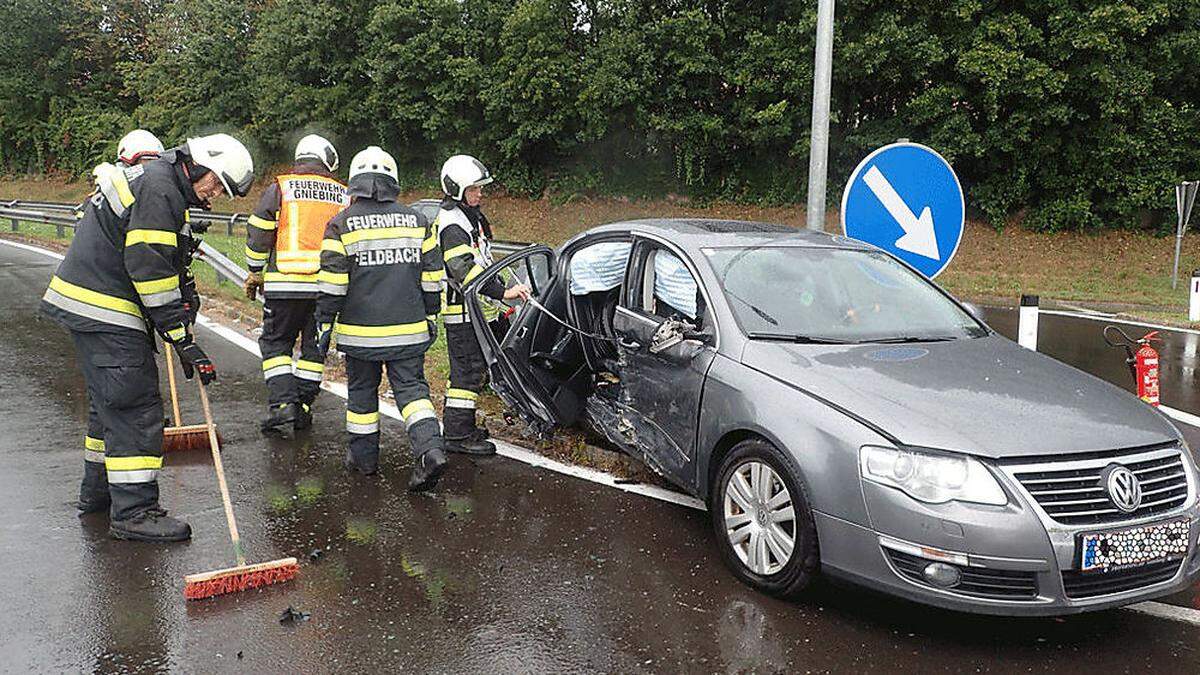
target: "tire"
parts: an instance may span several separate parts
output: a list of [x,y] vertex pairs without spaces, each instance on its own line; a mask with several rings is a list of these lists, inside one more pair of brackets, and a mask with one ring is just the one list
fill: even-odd
[[[727,566],[740,581],[764,593],[781,598],[795,598],[808,587],[819,572],[819,550],[816,527],[810,508],[806,489],[793,462],[782,452],[765,440],[749,439],[734,446],[724,459],[710,493],[713,497],[709,510],[717,545]],[[763,464],[774,473],[773,479],[764,472],[757,474],[758,485],[768,485],[772,500],[757,499],[752,508],[764,503],[768,508],[748,511],[740,507],[746,500],[746,487]],[[774,518],[787,517],[786,506],[772,507],[769,501],[784,498],[781,482],[792,505],[792,521],[772,522]],[[786,538],[779,537],[779,532],[793,535],[790,555],[781,560],[780,552],[785,551]],[[728,522],[740,524],[734,528],[727,528],[726,514],[731,511],[734,518]],[[729,493],[733,480],[739,480],[733,497]],[[741,541],[736,543],[730,532],[735,532]],[[743,516],[749,521],[740,525]]]

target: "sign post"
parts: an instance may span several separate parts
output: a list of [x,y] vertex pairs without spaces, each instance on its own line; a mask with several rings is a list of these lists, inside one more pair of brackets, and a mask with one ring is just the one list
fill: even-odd
[[902,140],[874,151],[863,160],[851,175],[843,194],[841,213],[843,229],[847,236],[871,244],[892,254],[914,267],[928,278],[933,279],[946,268],[954,256],[961,241],[965,220],[965,202],[960,182],[947,161],[935,151],[923,145]]
[[1185,181],[1175,187],[1177,211],[1177,229],[1174,262],[1172,278],[1172,288],[1176,289],[1181,252],[1182,240],[1188,226],[1192,209],[1194,205],[1198,189],[1200,189],[1200,181]]

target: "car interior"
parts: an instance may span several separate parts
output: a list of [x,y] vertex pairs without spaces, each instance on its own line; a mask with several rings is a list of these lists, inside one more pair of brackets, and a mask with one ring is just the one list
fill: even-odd
[[[571,424],[578,420],[590,395],[615,398],[620,392],[621,365],[618,344],[620,337],[613,329],[613,321],[628,276],[636,277],[636,292],[630,294],[632,308],[647,315],[680,320],[697,329],[702,328],[706,309],[703,297],[689,269],[673,253],[656,245],[639,245],[636,249],[629,237],[599,241],[566,252],[566,279],[546,278],[535,291],[535,297],[547,312],[526,308],[518,313],[500,348],[523,381],[534,384],[552,404],[558,423]],[[515,275],[525,280],[533,273],[517,269]],[[631,255],[637,260],[633,274],[629,274]],[[526,261],[514,265],[533,267]],[[549,258],[543,254],[547,271]]]

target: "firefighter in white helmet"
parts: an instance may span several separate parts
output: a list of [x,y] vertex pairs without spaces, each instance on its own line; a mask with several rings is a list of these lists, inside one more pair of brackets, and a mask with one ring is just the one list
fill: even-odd
[[[467,155],[455,155],[446,160],[441,169],[441,185],[445,195],[435,223],[444,257],[447,283],[445,304],[442,314],[450,359],[450,376],[445,397],[444,422],[445,446],[448,451],[477,455],[491,455],[497,450],[489,440],[486,429],[476,424],[477,399],[486,381],[486,364],[463,301],[462,287],[477,276],[492,263],[490,244],[492,233],[490,223],[481,211],[482,188],[494,180],[487,168],[475,158]],[[530,288],[522,284],[507,285],[498,278],[479,290],[486,300],[529,299]],[[484,315],[492,322],[500,316],[497,305],[489,302]]]
[[84,513],[109,511],[112,537],[157,542],[186,540],[192,534],[188,523],[170,517],[160,508],[157,475],[162,465],[163,419],[154,342],[155,332],[176,348],[188,379],[198,375],[205,384],[217,379],[214,364],[193,339],[180,281],[188,259],[180,247],[188,226],[187,209],[207,206],[216,195],[245,196],[253,177],[253,160],[244,146],[230,135],[219,134],[191,139],[152,162],[110,172],[99,178],[99,189],[87,202],[69,248],[43,297],[42,310],[72,334],[87,388],[89,419],[85,440],[84,473],[78,506]]
[[[301,139],[295,149],[293,167],[267,187],[248,223],[245,253],[250,275],[243,290],[252,301],[261,288],[264,296],[263,325],[259,343],[268,396],[268,410],[260,428],[267,433],[285,433],[311,427],[311,407],[319,392],[323,374],[324,358],[318,351],[313,330],[313,317],[319,292],[318,277],[322,242],[327,224],[347,203],[346,186],[332,176],[338,167],[338,153],[330,141],[312,133]],[[299,339],[299,356],[293,355]]]
[[321,251],[320,295],[316,315],[319,350],[324,354],[336,334],[337,349],[345,355],[348,393],[346,427],[350,437],[345,466],[368,476],[378,471],[380,447],[379,387],[384,369],[408,434],[415,462],[408,484],[410,490],[427,490],[435,487],[446,466],[440,429],[424,373],[425,354],[436,337],[436,316],[440,308],[443,270],[436,232],[423,214],[398,202],[399,188],[395,158],[375,145],[356,154],[350,164],[349,185],[350,205],[328,223]]

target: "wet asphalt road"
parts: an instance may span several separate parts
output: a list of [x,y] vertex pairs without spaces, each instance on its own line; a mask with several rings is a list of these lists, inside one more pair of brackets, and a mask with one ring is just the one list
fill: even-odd
[[[72,506],[79,478],[85,413],[82,382],[67,335],[35,313],[38,299],[57,261],[0,245],[0,511],[0,671],[358,672],[385,669],[464,672],[570,671],[823,671],[956,672],[965,670],[1082,672],[1141,670],[1196,672],[1200,667],[1200,628],[1125,611],[1036,620],[978,618],[929,609],[849,588],[821,585],[802,603],[780,602],[752,592],[731,579],[714,551],[705,514],[496,458],[477,461],[457,459],[435,496],[410,496],[404,489],[410,463],[400,424],[385,418],[382,478],[354,479],[341,468],[343,401],[323,393],[315,430],[292,441],[266,440],[256,431],[262,388],[259,364],[251,355],[203,330],[200,339],[219,365],[222,380],[212,392],[239,524],[252,562],[292,555],[302,558],[302,576],[287,585],[187,605],[181,597],[182,575],[229,565],[231,554],[211,466],[203,454],[169,456],[161,478],[164,506],[192,523],[196,536],[188,545],[162,546],[112,542],[104,517],[78,518]],[[283,627],[277,617],[289,605],[312,614],[308,621]],[[187,421],[199,421],[191,388],[185,388]]]

